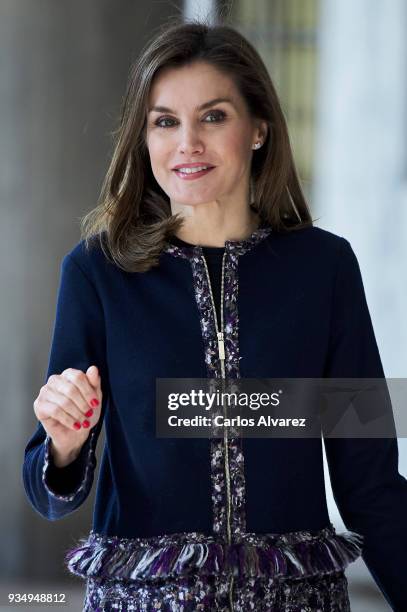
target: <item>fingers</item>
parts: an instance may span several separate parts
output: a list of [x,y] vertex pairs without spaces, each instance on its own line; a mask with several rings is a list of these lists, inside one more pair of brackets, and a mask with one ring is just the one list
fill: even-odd
[[50,399],[41,399],[41,394],[34,404],[34,408],[38,419],[44,423],[49,419],[53,419],[69,429],[77,430],[82,428],[74,425],[79,422],[80,424],[82,417],[73,417],[71,413],[73,404],[66,397],[55,395],[51,392],[49,390],[46,397]]
[[53,418],[70,428],[77,429],[91,427],[91,416],[99,416],[97,411],[100,407],[102,396],[100,384],[100,377],[93,377],[98,383],[96,388],[91,385],[87,376],[82,371],[69,368],[60,375],[55,374],[49,377],[48,382],[41,388],[40,393],[34,405],[37,416],[41,421],[47,418]]
[[100,405],[101,398],[100,377],[98,377],[98,384],[96,388],[91,384],[87,375],[84,372],[71,368],[64,370],[56,382],[56,390],[66,395],[71,398],[85,415],[90,409],[94,409]]
[[[78,408],[77,404],[64,394],[49,388],[48,389],[43,401],[54,405],[56,407],[50,412],[48,411],[49,416],[53,418],[61,421],[64,425],[69,423],[69,426],[75,429],[81,429],[78,427],[74,427],[74,423],[77,421],[81,424],[83,421],[88,420],[83,411]],[[61,419],[58,418],[58,415],[61,415]],[[66,414],[69,418],[67,420]]]

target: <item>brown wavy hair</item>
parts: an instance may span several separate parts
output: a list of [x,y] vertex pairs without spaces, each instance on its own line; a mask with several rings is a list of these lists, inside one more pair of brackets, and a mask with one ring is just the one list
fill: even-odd
[[268,122],[268,133],[263,146],[253,154],[251,169],[251,205],[258,211],[260,218],[271,226],[273,231],[286,232],[312,225],[311,215],[297,175],[285,119],[277,94],[267,69],[255,48],[237,31],[229,25],[211,25],[201,20],[182,21],[178,16],[166,22],[145,46],[130,70],[126,93],[122,103],[120,125],[114,132],[114,148],[111,162],[105,177],[97,206],[81,219],[81,234],[88,249],[92,238],[98,238],[106,257],[124,270],[130,272],[143,272],[159,264],[159,256],[169,237],[175,234],[183,223],[182,215],[171,213],[170,199],[157,182],[152,172],[145,138],[148,100],[154,76],[163,67],[180,67],[196,61],[205,61],[232,79],[238,90],[246,102],[251,116]]

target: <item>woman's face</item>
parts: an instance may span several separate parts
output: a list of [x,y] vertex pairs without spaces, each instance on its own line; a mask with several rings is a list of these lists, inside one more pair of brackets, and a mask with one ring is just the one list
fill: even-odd
[[[148,108],[146,136],[152,171],[157,182],[168,196],[172,204],[177,203],[191,205],[238,198],[246,202],[249,195],[250,166],[253,152],[252,145],[260,139],[264,142],[264,131],[266,124],[262,121],[263,132],[259,131],[260,122],[255,122],[250,116],[244,100],[235,86],[232,80],[204,61],[177,68],[166,68],[155,77],[150,93]],[[177,165],[197,163],[214,167],[207,172],[186,175],[174,170]]]

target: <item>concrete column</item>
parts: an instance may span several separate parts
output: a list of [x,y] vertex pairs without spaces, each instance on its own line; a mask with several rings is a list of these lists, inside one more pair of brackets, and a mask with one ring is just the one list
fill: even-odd
[[370,309],[387,377],[407,377],[407,327],[404,320],[407,307],[407,287],[404,281],[407,257],[407,150],[406,146],[407,94],[407,4],[401,0],[385,3],[377,1],[325,0],[321,3],[320,36],[320,60],[318,96],[314,202],[320,225],[349,239],[359,259]]

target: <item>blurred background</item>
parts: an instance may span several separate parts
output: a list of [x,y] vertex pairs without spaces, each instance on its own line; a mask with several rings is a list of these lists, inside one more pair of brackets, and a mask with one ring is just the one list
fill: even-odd
[[[95,205],[112,150],[111,131],[116,128],[129,67],[155,28],[170,15],[181,14],[186,18],[207,16],[214,24],[226,20],[254,43],[270,71],[282,103],[303,188],[318,226],[348,238],[358,258],[386,377],[406,377],[407,337],[407,286],[406,279],[407,243],[407,66],[407,3],[403,0],[384,2],[359,0],[237,0],[230,2],[203,1],[70,0],[0,0],[1,124],[0,154],[1,198],[1,387],[3,391],[0,454],[2,470],[0,535],[0,610],[17,609],[6,604],[8,592],[59,592],[67,594],[66,610],[81,611],[85,585],[65,570],[62,554],[90,530],[95,487],[83,507],[62,521],[47,522],[31,508],[25,496],[21,478],[23,450],[36,425],[33,402],[44,382],[54,318],[61,259],[79,240],[79,218]],[[360,558],[346,570],[353,612],[384,612],[390,609]],[[325,469],[330,516],[337,530],[345,529],[332,497],[328,473]],[[407,440],[399,439],[400,473],[407,475]],[[99,458],[103,442],[103,434],[98,445]]]

